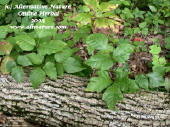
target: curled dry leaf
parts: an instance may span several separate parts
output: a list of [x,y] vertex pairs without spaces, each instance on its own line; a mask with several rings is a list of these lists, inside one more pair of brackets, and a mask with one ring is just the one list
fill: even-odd
[[96,19],[94,22],[93,34],[94,33],[103,33],[107,36],[109,36],[111,33],[112,32],[115,34],[119,33],[119,31],[123,29],[123,25],[120,23],[112,19],[104,18],[98,18],[100,19]]
[[107,19],[105,18],[99,18],[101,19],[96,19],[94,23],[93,32],[94,33],[103,33],[107,36],[111,35],[110,34],[110,29],[107,23]]
[[100,5],[99,9],[103,12],[106,12],[114,10],[118,7],[118,4],[111,4],[107,2],[102,2]]
[[98,9],[99,5],[99,0],[83,0],[86,5],[93,11],[96,11]]
[[9,55],[13,47],[10,43],[6,42],[0,42],[0,52],[6,55]]
[[5,57],[2,61],[0,68],[0,70],[2,73],[3,74],[9,74],[9,73],[6,68],[7,63],[10,61],[14,61],[14,59],[9,56],[5,56]]

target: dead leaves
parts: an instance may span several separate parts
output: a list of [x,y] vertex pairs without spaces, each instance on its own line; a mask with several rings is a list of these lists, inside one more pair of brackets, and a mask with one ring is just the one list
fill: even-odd
[[13,47],[10,43],[6,42],[0,42],[0,53],[5,55],[9,55]]
[[149,53],[145,52],[138,52],[140,53],[135,53],[131,55],[129,63],[130,67],[130,69],[132,73],[131,75],[142,74],[148,73],[149,70],[148,69],[147,63],[152,61],[152,57]]
[[96,19],[94,22],[93,33],[103,33],[107,36],[108,36],[112,33],[116,34],[120,32],[119,31],[123,29],[123,25],[121,25],[121,23],[114,20],[115,19],[102,18],[98,18],[100,19]]
[[9,72],[7,70],[6,66],[9,61],[14,61],[14,59],[9,56],[5,56],[5,58],[3,59],[1,63],[0,70],[2,73],[3,74],[9,74]]

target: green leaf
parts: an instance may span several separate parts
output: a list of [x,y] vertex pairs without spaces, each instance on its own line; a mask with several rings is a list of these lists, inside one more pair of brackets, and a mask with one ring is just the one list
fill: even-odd
[[4,53],[0,51],[0,56],[6,55]]
[[[110,25],[111,26],[114,25],[114,22],[115,21],[111,20],[108,20],[105,18],[97,18],[94,22],[95,29],[109,29],[109,26]],[[109,25],[108,25],[107,21],[110,21],[109,23],[111,23]],[[113,21],[113,22],[111,22],[112,21]],[[98,32],[98,34],[99,34],[99,33]],[[114,26],[113,26],[113,27],[114,27]]]
[[2,39],[6,38],[6,36],[10,31],[11,33],[11,28],[7,25],[5,26],[0,26],[0,39]]
[[12,60],[14,59],[9,56],[5,56],[5,57],[2,61],[1,63],[0,70],[2,73],[3,74],[9,74],[9,71],[7,71],[7,67],[6,67],[8,62],[10,61],[14,61]]
[[113,84],[113,85],[106,89],[103,95],[102,100],[104,100],[106,103],[109,109],[114,109],[117,102],[124,100],[123,99],[123,95],[119,88]]
[[170,70],[170,65],[166,67],[165,72],[169,72]]
[[132,80],[127,77],[123,77],[125,78],[120,78],[115,80],[114,84],[118,86],[121,90],[121,91],[125,93],[130,93],[128,92],[133,93],[134,93],[139,90],[139,88],[136,83],[135,80]]
[[65,32],[61,33],[59,33],[55,34],[55,39],[60,40],[62,40],[66,38],[69,38],[71,34],[71,32],[68,28]]
[[72,46],[69,47],[71,47],[82,38],[82,39],[84,43],[87,37],[91,31],[91,29],[87,26],[83,26],[85,27],[80,27],[79,30],[74,32],[73,34],[73,38],[74,44],[73,42]]
[[125,5],[126,6],[130,6],[131,2],[130,1],[122,0],[118,2],[121,2],[119,3]]
[[164,82],[163,76],[161,75],[157,72],[152,72],[148,74],[149,80],[149,84],[150,88],[155,88],[161,86],[163,86]]
[[59,63],[56,64],[57,74],[62,77],[64,76],[64,69],[63,64]]
[[16,67],[16,62],[14,61],[8,61],[6,65],[6,68],[7,72],[11,72],[14,67]]
[[97,10],[99,5],[99,1],[97,0],[83,0],[85,4],[86,5],[91,9],[96,11]]
[[155,66],[153,66],[152,69],[152,71],[160,74],[161,75],[165,75],[167,67],[159,65]]
[[90,8],[88,6],[84,5],[82,8],[83,12],[90,12]]
[[128,77],[129,71],[128,73],[128,69],[125,69],[125,65],[124,67],[120,67],[115,70],[115,78],[118,79],[122,79],[126,77]]
[[98,93],[102,91],[109,86],[112,82],[109,76],[107,71],[99,71],[98,73],[98,77],[93,77],[90,79],[90,83],[88,85],[86,89],[86,91],[98,92]]
[[155,67],[160,66],[159,61],[159,56],[157,55],[153,55],[152,58],[152,64],[155,66],[153,67],[157,66]]
[[123,43],[124,44],[120,44],[113,52],[113,56],[114,60],[120,63],[124,63],[125,61],[129,59],[130,54],[133,52],[134,48],[133,46],[129,44]]
[[144,88],[146,90],[148,90],[148,79],[145,75],[139,74],[141,75],[137,75],[135,76],[135,80],[139,85],[139,87]]
[[89,14],[85,13],[80,13],[73,15],[71,18],[72,20],[78,22],[78,25],[83,26],[91,23],[91,18],[93,17]]
[[108,39],[104,34],[96,33],[94,34],[92,34],[87,37],[86,42],[87,45],[94,49],[100,50],[104,50],[108,48]]
[[25,56],[30,60],[32,64],[38,65],[42,64],[43,60],[44,60],[44,56],[40,54],[32,53],[28,54]]
[[30,75],[29,79],[32,84],[34,89],[38,88],[39,85],[45,81],[46,75],[44,71],[40,68],[37,68],[33,70]]
[[143,14],[146,12],[142,11],[141,11],[137,8],[136,8],[133,13],[135,16],[135,18],[142,18],[143,19],[144,18]]
[[137,26],[137,28],[134,28],[134,34],[136,34],[140,32],[140,30]]
[[95,49],[89,46],[87,46],[88,54],[93,55],[94,53],[94,51]]
[[115,72],[115,77],[116,75],[114,84],[118,86],[121,90],[121,91],[126,93],[130,92],[133,93],[139,90],[139,88],[136,83],[135,80],[130,79],[128,76],[128,72],[127,72],[122,68],[118,68]]
[[108,70],[110,69],[108,68],[111,68],[114,62],[113,61],[110,55],[108,54],[101,53],[99,52],[100,53],[95,54],[97,55],[91,56],[91,58],[86,61],[85,60],[85,64],[87,64],[87,65],[92,67],[93,69]]
[[65,61],[64,61],[63,65],[66,72],[69,73],[74,73],[79,72],[85,69],[86,68],[82,67],[81,63],[76,59],[72,57],[70,57]]
[[43,68],[47,76],[51,79],[57,79],[57,73],[56,69],[55,64],[51,62],[47,62]]
[[118,40],[118,44],[120,44],[124,43],[129,44],[130,42],[130,40],[128,39],[121,38],[119,39]]
[[165,78],[165,87],[168,92],[170,92],[170,78]]
[[56,62],[62,63],[70,57],[73,53],[72,49],[69,48],[65,48],[64,50],[55,54],[54,59],[55,57]]
[[165,66],[166,65],[166,61],[165,57],[160,57],[159,60],[159,64]]
[[101,8],[102,12],[108,12],[114,10],[118,7],[118,4],[114,4],[107,2],[102,2],[100,5],[100,10]]
[[150,51],[149,52],[154,55],[158,55],[161,51],[161,47],[156,45],[152,45],[151,47],[150,45]]
[[17,83],[19,83],[23,81],[24,76],[24,72],[22,68],[17,66],[16,65],[13,69],[12,67],[12,71],[11,74],[13,78],[14,78]]
[[55,63],[54,54],[50,55],[47,55],[45,58],[45,63],[50,62]]
[[132,36],[134,33],[132,32],[134,32],[132,28],[127,27],[126,29],[125,27],[124,33],[125,35],[123,36],[128,36],[128,35]]
[[141,28],[145,28],[147,24],[147,22],[143,22],[139,24],[140,29]]
[[134,47],[135,45],[135,50],[136,52],[140,52],[142,50],[143,51],[147,51],[145,44],[142,40],[142,42],[138,41],[134,41],[136,42],[133,42]]
[[139,90],[139,88],[135,81],[136,80],[128,79],[128,86],[129,90],[128,91],[132,93],[134,93]]
[[148,28],[143,28],[142,31],[143,36],[144,35],[148,35],[148,30],[149,32]]
[[129,8],[125,8],[122,12],[126,17],[128,19],[133,19],[134,17],[134,16],[133,14]]
[[10,54],[13,47],[10,43],[6,42],[0,42],[0,52],[1,52],[6,55],[9,55]]
[[153,12],[157,12],[157,8],[155,6],[149,5],[150,10]]
[[33,50],[36,44],[34,39],[27,35],[19,35],[15,37],[16,42],[17,46],[18,44],[20,48],[25,51],[29,51]]
[[24,66],[28,66],[32,65],[32,64],[29,59],[25,56],[18,56],[17,61],[18,64],[23,66],[26,67]]
[[60,40],[51,40],[50,42],[46,42],[40,43],[40,45],[38,49],[38,53],[42,55],[48,55],[46,54],[50,55],[61,51],[65,48],[67,44],[64,42]]
[[165,45],[166,49],[170,50],[170,37],[166,38],[165,37],[166,47]]
[[[39,38],[44,38],[49,36],[53,36],[55,33],[56,35],[57,29],[55,28],[50,29],[52,28],[48,29],[47,29],[43,28],[45,29],[35,29],[35,31]],[[46,17],[45,19],[45,23],[40,22],[36,24],[36,27],[40,27],[43,26],[50,27],[48,26],[53,27],[55,26],[54,20],[54,17]]]
[[3,5],[5,5],[9,3],[11,1],[9,0],[0,0],[0,4]]

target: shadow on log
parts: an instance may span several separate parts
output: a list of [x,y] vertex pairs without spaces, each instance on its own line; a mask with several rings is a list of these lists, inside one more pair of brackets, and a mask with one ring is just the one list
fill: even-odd
[[159,92],[153,92],[141,91],[135,94],[124,94],[124,101],[119,103],[116,105],[118,112],[107,109],[106,105],[101,98],[101,94],[86,92],[85,91],[86,86],[88,82],[88,79],[78,77],[70,75],[65,75],[63,79],[60,78],[56,81],[47,80],[37,89],[34,91],[26,76],[23,83],[18,84],[9,76],[0,75],[0,110],[6,113],[18,116],[24,117],[24,119],[42,125],[40,126],[71,127],[153,127],[170,127],[170,98],[167,93]]

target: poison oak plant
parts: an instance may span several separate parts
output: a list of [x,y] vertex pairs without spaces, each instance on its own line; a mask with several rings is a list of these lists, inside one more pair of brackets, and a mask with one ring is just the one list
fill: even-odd
[[[97,34],[92,34],[88,36],[85,43],[89,46],[87,46],[90,55],[91,53],[92,55],[85,63],[93,69],[97,70],[97,75],[91,78],[86,90],[100,93],[98,92],[103,92],[103,99],[107,104],[107,106],[111,109],[113,109],[116,103],[119,101],[123,100],[123,93],[133,93],[141,89],[145,89],[146,90],[161,87],[159,86],[164,86],[168,91],[169,89],[169,78],[166,78],[166,80],[164,80],[164,76],[170,69],[166,62],[165,57],[159,57],[159,52],[160,54],[161,49],[159,46],[155,45],[150,46],[150,53],[152,54],[153,58],[153,63],[152,61],[153,66],[152,68],[153,72],[151,72],[145,75],[144,74],[140,74],[136,75],[134,79],[129,78],[130,71],[129,70],[126,66],[128,64],[127,61],[132,53],[136,51],[138,47],[134,47],[130,42],[129,40],[120,40],[116,48],[115,47],[114,45],[110,45],[107,38],[104,34],[96,33]],[[116,69],[112,70],[114,73],[114,77],[115,77],[114,81],[110,78],[109,74],[110,70],[116,63],[124,65],[122,67],[114,68]],[[93,51],[97,51],[96,55]]]
[[118,7],[118,4],[114,4],[107,2],[103,2],[99,4],[99,0],[84,0],[85,5],[83,7],[83,12],[77,13],[72,16],[71,15],[71,20],[76,21],[78,26],[90,25],[92,28],[94,33],[100,32],[106,34],[104,35],[108,35],[111,33],[108,31],[111,31],[115,33],[117,33],[119,32],[119,28],[121,25],[120,21],[121,22],[122,21],[118,16],[114,14],[114,10]]
[[89,54],[93,54],[94,49],[98,51],[96,54],[91,56],[85,63],[86,64],[92,68],[98,70],[97,75],[97,76],[91,78],[86,90],[88,91],[99,92],[104,92],[103,95],[103,99],[107,104],[110,109],[113,109],[116,103],[119,101],[123,100],[123,93],[134,92],[135,92],[140,89],[139,88],[135,81],[135,80],[130,79],[128,76],[129,72],[123,67],[116,68],[114,71],[116,77],[114,81],[112,81],[109,75],[109,71],[114,64],[118,63],[122,64],[125,63],[127,59],[128,60],[130,55],[134,50],[134,46],[131,45],[128,41],[124,43],[119,43],[118,47],[114,49],[113,45],[109,45],[107,37],[103,34],[99,33],[97,33],[88,36],[85,43],[88,45],[87,49],[90,49]]
[[[166,60],[165,57],[160,57],[159,55],[161,51],[161,47],[158,45],[154,45],[150,46],[150,51],[149,51],[152,55],[152,66],[153,64],[152,69],[154,71],[148,74],[150,80],[150,84],[151,88],[156,87],[154,86],[159,86],[161,83],[164,87],[164,85],[169,86],[170,85],[166,85],[169,83],[169,79],[167,77],[167,80],[163,80],[165,79],[163,78],[166,72],[167,73],[169,70],[170,72],[170,66],[168,65]],[[169,88],[167,87],[166,89],[169,91]]]
[[[0,46],[0,52],[3,57],[3,59],[1,65],[1,72],[4,74],[8,74],[10,71],[12,76],[17,82],[21,82],[23,79],[24,74],[23,67],[33,67],[33,69],[30,75],[30,80],[33,85],[34,88],[37,88],[41,83],[45,81],[45,77],[48,76],[49,78],[54,80],[57,79],[57,75],[59,75],[63,76],[64,70],[68,73],[75,73],[81,71],[85,69],[82,64],[80,60],[76,57],[73,56],[74,52],[78,50],[72,49],[70,48],[67,43],[61,40],[54,40],[50,39],[53,38],[56,33],[56,29],[46,30],[38,30],[38,29],[30,33],[21,32],[20,34],[16,33],[14,37],[11,36],[4,41]],[[47,17],[46,19],[46,23],[39,23],[35,26],[42,26],[40,25],[48,26],[53,25],[54,27],[54,18]],[[5,39],[7,34],[12,31],[8,31],[9,27],[10,26],[0,26],[3,28],[3,32],[0,33],[5,33],[0,38]],[[12,49],[12,54],[11,52]]]

